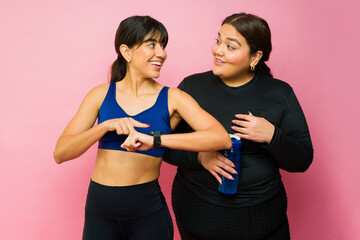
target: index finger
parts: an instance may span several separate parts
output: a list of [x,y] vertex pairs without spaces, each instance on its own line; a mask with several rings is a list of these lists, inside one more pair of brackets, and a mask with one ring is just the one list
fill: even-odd
[[235,167],[234,163],[230,160],[221,154],[218,156],[219,161],[220,160],[225,164],[233,168]]
[[235,117],[239,119],[244,119],[242,120],[250,121],[252,114],[251,116],[246,114],[235,114]]
[[151,125],[149,124],[142,123],[132,118],[129,118],[130,123],[131,121],[132,126],[137,127],[143,128],[147,128]]
[[124,119],[124,121],[130,133],[131,132],[135,130],[133,126],[133,124],[132,124],[130,119]]

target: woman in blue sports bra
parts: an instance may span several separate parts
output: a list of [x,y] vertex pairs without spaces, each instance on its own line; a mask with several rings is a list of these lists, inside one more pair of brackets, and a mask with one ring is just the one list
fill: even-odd
[[[152,79],[158,78],[167,56],[165,49],[168,39],[168,33],[163,24],[148,16],[133,16],[121,21],[115,37],[115,49],[118,55],[112,66],[110,84],[103,84],[92,89],[84,99],[77,113],[67,126],[57,142],[54,152],[55,162],[61,163],[78,157],[98,141],[98,151],[94,169],[89,186],[85,209],[85,221],[83,235],[84,240],[101,239],[149,239],[164,240],[173,239],[173,227],[169,211],[157,180],[165,148],[179,149],[196,152],[203,151],[214,151],[231,148],[231,140],[222,125],[200,107],[189,95],[178,89],[164,87]],[[170,133],[183,118],[195,131],[191,133],[181,134]]]

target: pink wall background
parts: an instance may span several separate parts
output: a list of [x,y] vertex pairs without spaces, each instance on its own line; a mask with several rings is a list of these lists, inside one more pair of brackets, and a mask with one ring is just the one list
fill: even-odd
[[[211,48],[222,20],[231,13],[243,11],[254,13],[266,19],[271,26],[273,37],[273,52],[269,63],[275,76],[288,82],[293,86],[307,117],[315,150],[314,162],[305,174],[282,173],[288,194],[289,206],[288,212],[293,240],[311,239],[360,239],[359,176],[360,163],[359,158],[359,83],[358,70],[360,37],[357,25],[360,19],[355,1],[293,1],[282,0],[274,1],[263,0],[245,1],[233,0],[211,1],[206,0],[154,1],[137,0],[129,1],[42,0],[26,1],[0,0],[0,105],[1,112],[0,129],[0,239],[27,239],[46,240],[80,239],[83,225],[85,197],[94,162],[96,147],[92,148],[76,160],[57,166],[51,156],[55,143],[65,126],[75,113],[85,94],[94,86],[106,82],[109,68],[114,59],[113,40],[118,23],[127,16],[148,14],[163,22],[169,31],[168,59],[159,81],[174,88],[186,75],[211,69]],[[175,167],[163,163],[160,180],[163,191],[169,203],[172,179],[175,173]],[[177,231],[174,239],[180,239]]]

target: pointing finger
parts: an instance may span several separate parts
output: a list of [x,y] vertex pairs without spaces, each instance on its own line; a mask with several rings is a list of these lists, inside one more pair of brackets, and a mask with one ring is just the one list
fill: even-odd
[[131,132],[134,130],[134,129],[133,125],[130,120],[130,119],[125,118],[124,121],[130,133]]
[[149,124],[142,123],[134,119],[130,118],[129,119],[129,120],[134,127],[147,128],[151,125]]
[[235,117],[239,119],[244,119],[242,120],[250,121],[251,117],[250,119],[251,116],[246,114],[236,114]]

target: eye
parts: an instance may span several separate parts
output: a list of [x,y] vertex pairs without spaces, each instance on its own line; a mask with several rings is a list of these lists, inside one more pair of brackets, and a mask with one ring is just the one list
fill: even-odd
[[148,46],[153,48],[155,45],[156,44],[152,43],[148,45]]
[[221,43],[219,39],[215,38],[216,42],[216,44],[220,44]]
[[235,50],[235,48],[230,45],[227,45],[227,48],[230,50]]

